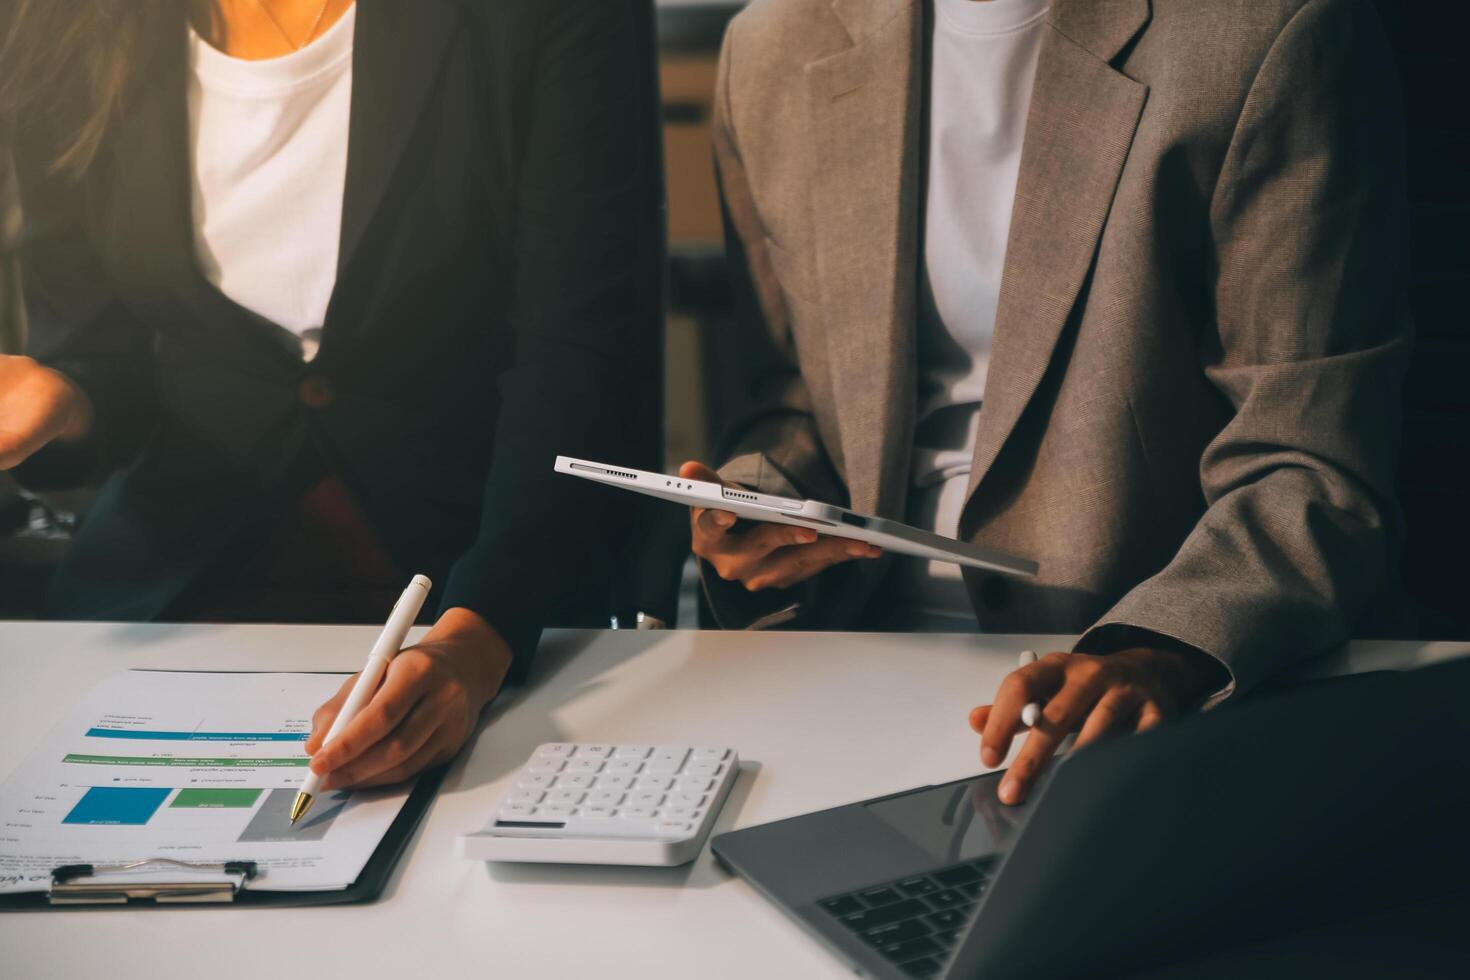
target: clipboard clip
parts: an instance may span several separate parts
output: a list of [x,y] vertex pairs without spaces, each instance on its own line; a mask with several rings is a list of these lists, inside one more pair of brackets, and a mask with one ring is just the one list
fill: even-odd
[[[157,904],[184,903],[230,903],[259,873],[256,861],[235,861],[213,864],[189,863],[171,859],[157,858],[116,865],[73,864],[57,867],[52,871],[48,902],[53,905],[98,904],[125,904],[136,901],[151,901]],[[128,882],[112,876],[126,876],[129,872],[154,870],[173,869],[188,873],[212,876],[195,881],[185,880],[168,882],[150,881]]]

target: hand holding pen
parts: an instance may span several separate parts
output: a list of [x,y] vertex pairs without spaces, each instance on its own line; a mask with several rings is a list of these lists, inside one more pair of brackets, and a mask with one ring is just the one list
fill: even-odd
[[1023,651],[1020,666],[1003,680],[992,703],[979,706],[970,713],[970,726],[981,735],[981,763],[992,770],[1001,766],[1015,737],[1025,731],[1025,738],[998,789],[999,800],[1007,804],[1023,803],[1038,774],[1070,735],[1077,733],[1076,748],[1111,734],[1150,729],[1178,713],[1181,708],[1223,684],[1219,663],[1197,651],[1136,647],[1104,655],[1053,653],[1038,658],[1033,651]]

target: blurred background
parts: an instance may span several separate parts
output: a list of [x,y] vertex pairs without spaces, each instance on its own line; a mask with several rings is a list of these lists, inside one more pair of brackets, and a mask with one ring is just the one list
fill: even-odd
[[[1399,485],[1409,530],[1402,570],[1413,617],[1406,630],[1427,638],[1470,637],[1470,494],[1466,489],[1470,441],[1470,320],[1462,301],[1470,280],[1470,115],[1445,95],[1461,90],[1454,33],[1436,29],[1433,19],[1410,19],[1393,0],[1379,0],[1380,11],[1398,56],[1408,123],[1413,242],[1411,298],[1419,340],[1406,391],[1407,419]],[[742,4],[728,0],[656,0],[669,232],[665,347],[665,443],[667,464],[714,457],[719,434],[742,398],[721,351],[730,313],[719,203],[713,172],[709,125],[717,56],[725,26]],[[35,617],[48,578],[87,508],[86,492],[41,498],[23,493],[0,473],[0,618]],[[23,351],[25,329],[14,257],[20,225],[7,161],[0,157],[0,354]],[[666,508],[677,520],[647,533],[676,539],[683,516]],[[693,626],[687,575],[680,621]]]

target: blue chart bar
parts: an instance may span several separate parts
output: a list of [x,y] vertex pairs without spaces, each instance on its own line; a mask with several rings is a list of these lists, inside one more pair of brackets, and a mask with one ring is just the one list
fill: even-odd
[[171,792],[168,788],[116,787],[91,787],[63,820],[63,824],[108,825],[145,825]]
[[86,733],[88,737],[172,741],[241,741],[264,742],[304,742],[308,736],[303,733],[175,732],[122,729],[91,728]]

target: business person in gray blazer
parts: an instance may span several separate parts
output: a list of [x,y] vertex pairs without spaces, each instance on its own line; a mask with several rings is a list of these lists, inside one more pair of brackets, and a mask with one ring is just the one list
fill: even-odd
[[[722,625],[888,626],[1079,634],[1074,647],[1016,671],[972,717],[986,766],[1004,760],[1028,701],[1046,702],[999,793],[1017,803],[1063,737],[1145,729],[1178,712],[1216,703],[1349,636],[1362,613],[1391,590],[1400,526],[1392,491],[1409,326],[1404,308],[1405,211],[1397,83],[1373,8],[1364,0],[908,0],[757,0],[731,23],[720,62],[715,133],[753,408],[733,434],[718,478],[770,492],[831,500],[1038,560],[1038,579],[1024,583],[881,556],[869,547],[773,524],[746,529],[721,511],[694,512],[692,529],[712,608]],[[717,478],[701,464],[688,463],[686,475]]]

